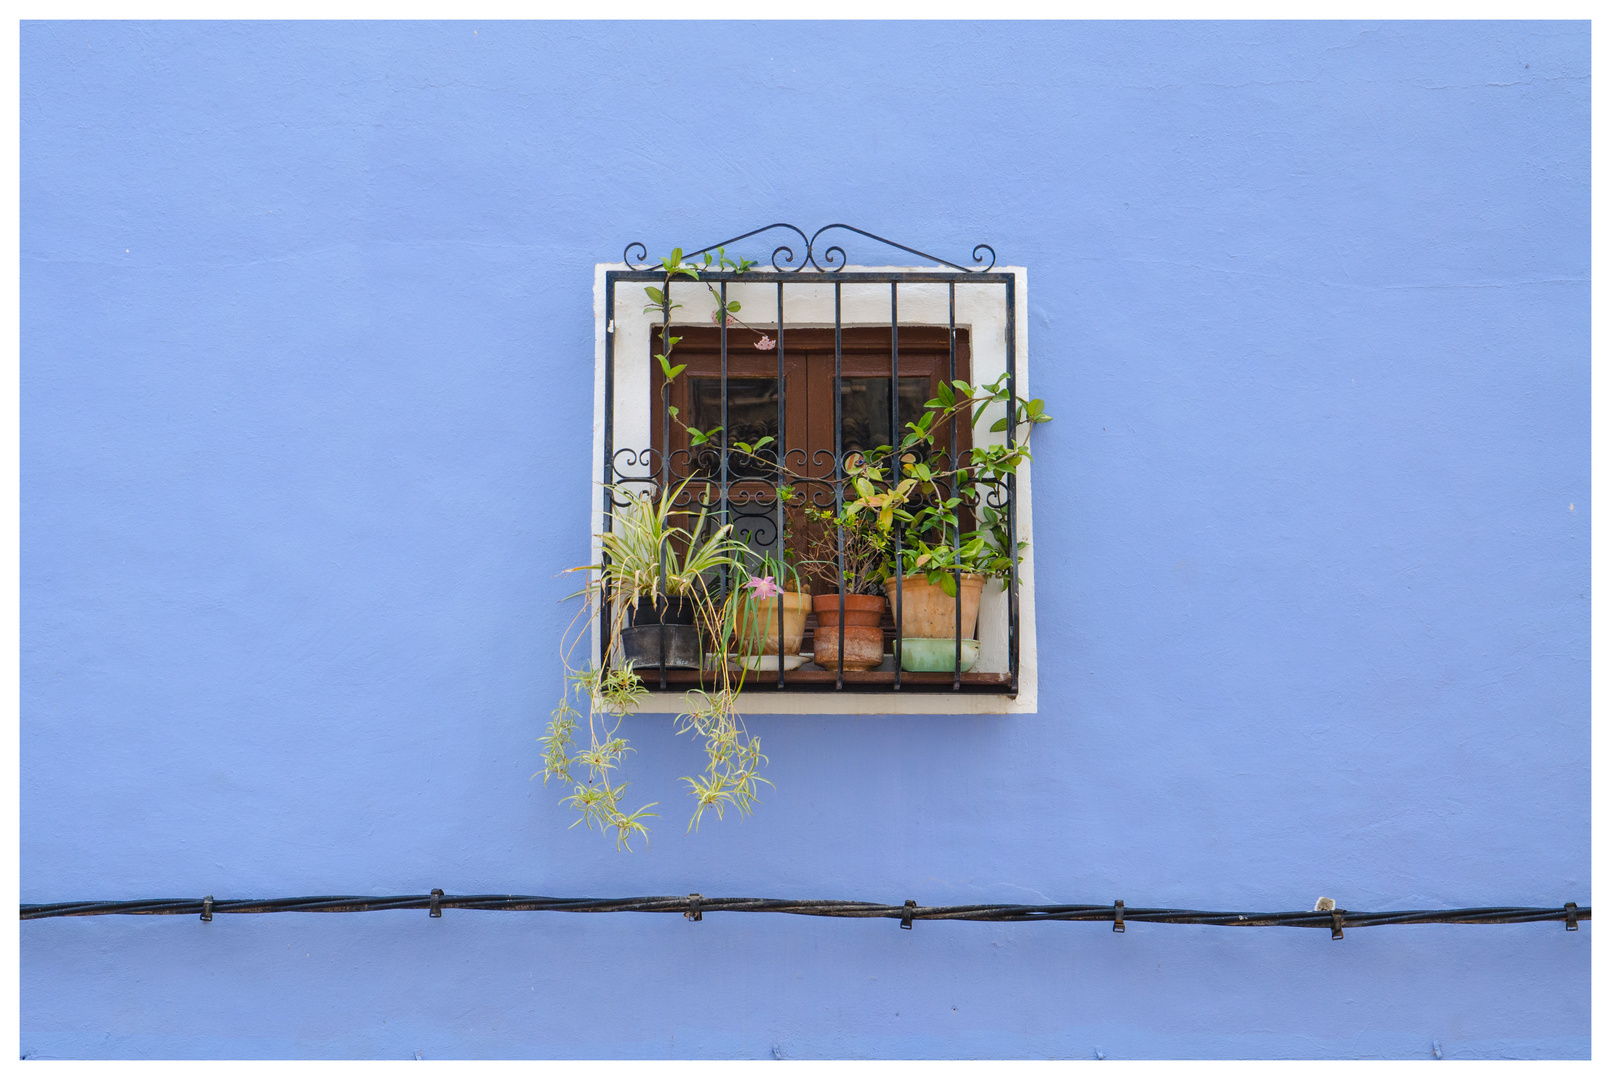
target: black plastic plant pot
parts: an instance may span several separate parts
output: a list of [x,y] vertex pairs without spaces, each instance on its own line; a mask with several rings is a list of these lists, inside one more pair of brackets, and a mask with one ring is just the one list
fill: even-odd
[[668,622],[629,627],[622,630],[620,636],[623,657],[638,670],[660,667],[663,658],[666,668],[699,668],[701,661],[699,631],[695,626]]
[[697,607],[693,598],[660,596],[652,601],[649,597],[643,596],[627,609],[628,623],[632,628],[664,624],[679,626],[694,626]]

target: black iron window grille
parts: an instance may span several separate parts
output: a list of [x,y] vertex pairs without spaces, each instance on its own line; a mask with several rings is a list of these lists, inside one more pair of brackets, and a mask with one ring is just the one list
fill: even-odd
[[[805,246],[800,257],[787,242],[773,249],[770,269],[701,269],[697,279],[673,278],[649,263],[645,244],[627,245],[623,269],[605,270],[603,343],[602,530],[608,532],[628,490],[653,496],[680,489],[677,506],[693,511],[703,502],[753,550],[781,555],[788,507],[777,491],[786,482],[809,507],[838,513],[864,451],[895,442],[941,381],[968,380],[979,342],[958,321],[959,290],[972,311],[988,304],[1010,403],[1020,400],[1016,273],[995,270],[995,251],[983,243],[973,248],[974,267],[958,265],[845,224],[829,224],[810,236],[792,224],[772,224],[681,256],[690,261],[772,230],[790,230]],[[944,673],[901,670],[905,568],[898,543],[885,629],[891,652],[874,671],[846,670],[844,648],[845,563],[842,540],[827,584],[839,594],[837,663],[827,669],[808,663],[791,670],[780,655],[775,668],[746,679],[744,691],[1020,694],[1021,572],[1016,559],[1003,577],[990,630],[1006,639],[993,644],[994,669],[965,671],[962,573],[955,571],[954,661]],[[966,521],[983,512],[1004,523],[1007,551],[1019,550],[1019,479],[1010,473],[996,481],[970,477],[976,503],[960,508]],[[846,251],[838,244],[819,246],[825,232],[844,231],[937,264],[934,269],[848,269]],[[650,317],[647,348],[640,337],[624,351],[617,318],[642,308],[640,288],[618,297],[621,285],[662,289],[659,315]],[[682,374],[676,404],[652,359],[667,334],[680,338],[678,363],[702,354],[708,362]],[[974,429],[952,417],[948,429],[932,436],[957,476],[964,476]],[[681,689],[709,683],[705,669],[668,667],[662,649],[661,664],[638,670],[650,688]],[[676,303],[714,300],[709,323],[671,315]],[[865,314],[870,298],[886,304],[887,322],[846,319],[852,301]],[[736,285],[746,290],[744,329],[724,316]],[[902,322],[902,301],[922,290],[926,320]],[[768,449],[742,454],[732,446],[768,438]],[[778,653],[784,652],[783,604],[776,604]],[[690,445],[689,427],[716,434],[702,445]],[[757,289],[765,286],[769,312],[755,313]],[[599,619],[599,653],[607,650],[608,619]],[[1020,436],[1009,422],[1004,437],[1010,449]],[[622,426],[630,429],[628,445],[617,445]],[[942,294],[946,321],[935,320]],[[800,307],[814,308],[815,316],[798,317]],[[983,610],[977,636],[987,636]],[[630,400],[617,400],[627,381]]]

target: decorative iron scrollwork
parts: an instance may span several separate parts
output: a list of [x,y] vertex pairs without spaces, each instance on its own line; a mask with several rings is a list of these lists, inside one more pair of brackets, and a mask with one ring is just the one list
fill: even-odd
[[[990,245],[981,243],[972,248],[972,256],[974,264],[985,263],[985,252],[990,259],[986,265],[965,266],[930,254],[845,223],[828,224],[809,235],[797,226],[786,223],[773,223],[691,252],[683,257],[688,260],[774,229],[788,230],[797,235],[806,247],[797,265],[794,249],[787,243],[776,246],[771,255],[771,264],[777,272],[799,273],[810,266],[821,272],[833,273],[845,268],[847,256],[843,248],[836,243],[818,251],[818,239],[831,230],[844,230],[888,246],[965,273],[982,273],[990,271],[996,263],[996,253]],[[648,269],[648,248],[641,242],[632,242],[623,250],[623,261],[633,272]],[[642,266],[635,260],[644,260]]]

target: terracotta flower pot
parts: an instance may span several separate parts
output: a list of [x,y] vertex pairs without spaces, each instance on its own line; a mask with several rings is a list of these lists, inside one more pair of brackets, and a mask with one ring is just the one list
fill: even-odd
[[[893,577],[886,580],[886,589],[891,607],[899,620],[902,637],[955,639],[957,633],[956,598],[946,594],[942,585],[931,585],[924,574],[905,576],[900,583],[900,607],[896,609],[897,581]],[[961,597],[962,639],[976,638],[977,618],[985,577],[979,574],[962,574],[961,579]]]
[[[846,594],[844,598],[844,671],[862,671],[876,669],[884,660],[882,622],[885,597]],[[814,660],[822,668],[836,671],[839,665],[840,627],[840,593],[814,596],[813,605],[818,621],[814,642]]]
[[749,655],[773,656],[778,654],[778,604],[781,600],[783,610],[784,654],[790,656],[798,654],[803,640],[806,616],[811,609],[812,597],[809,593],[785,592],[779,597],[756,601],[753,607],[753,614],[739,627],[745,653],[764,638],[764,644],[758,651]]

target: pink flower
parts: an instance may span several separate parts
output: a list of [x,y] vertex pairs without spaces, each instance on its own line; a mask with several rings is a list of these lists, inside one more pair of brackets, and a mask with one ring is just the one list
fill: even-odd
[[759,338],[754,344],[754,348],[760,351],[770,351],[776,348],[776,341],[763,334]]
[[746,586],[752,590],[757,600],[763,600],[782,595],[784,591],[774,580],[771,575],[761,577],[751,577]]
[[[711,311],[710,318],[713,323],[719,325],[722,323],[722,313],[720,307]],[[729,314],[726,319],[726,324],[731,327],[736,323],[733,316]]]

